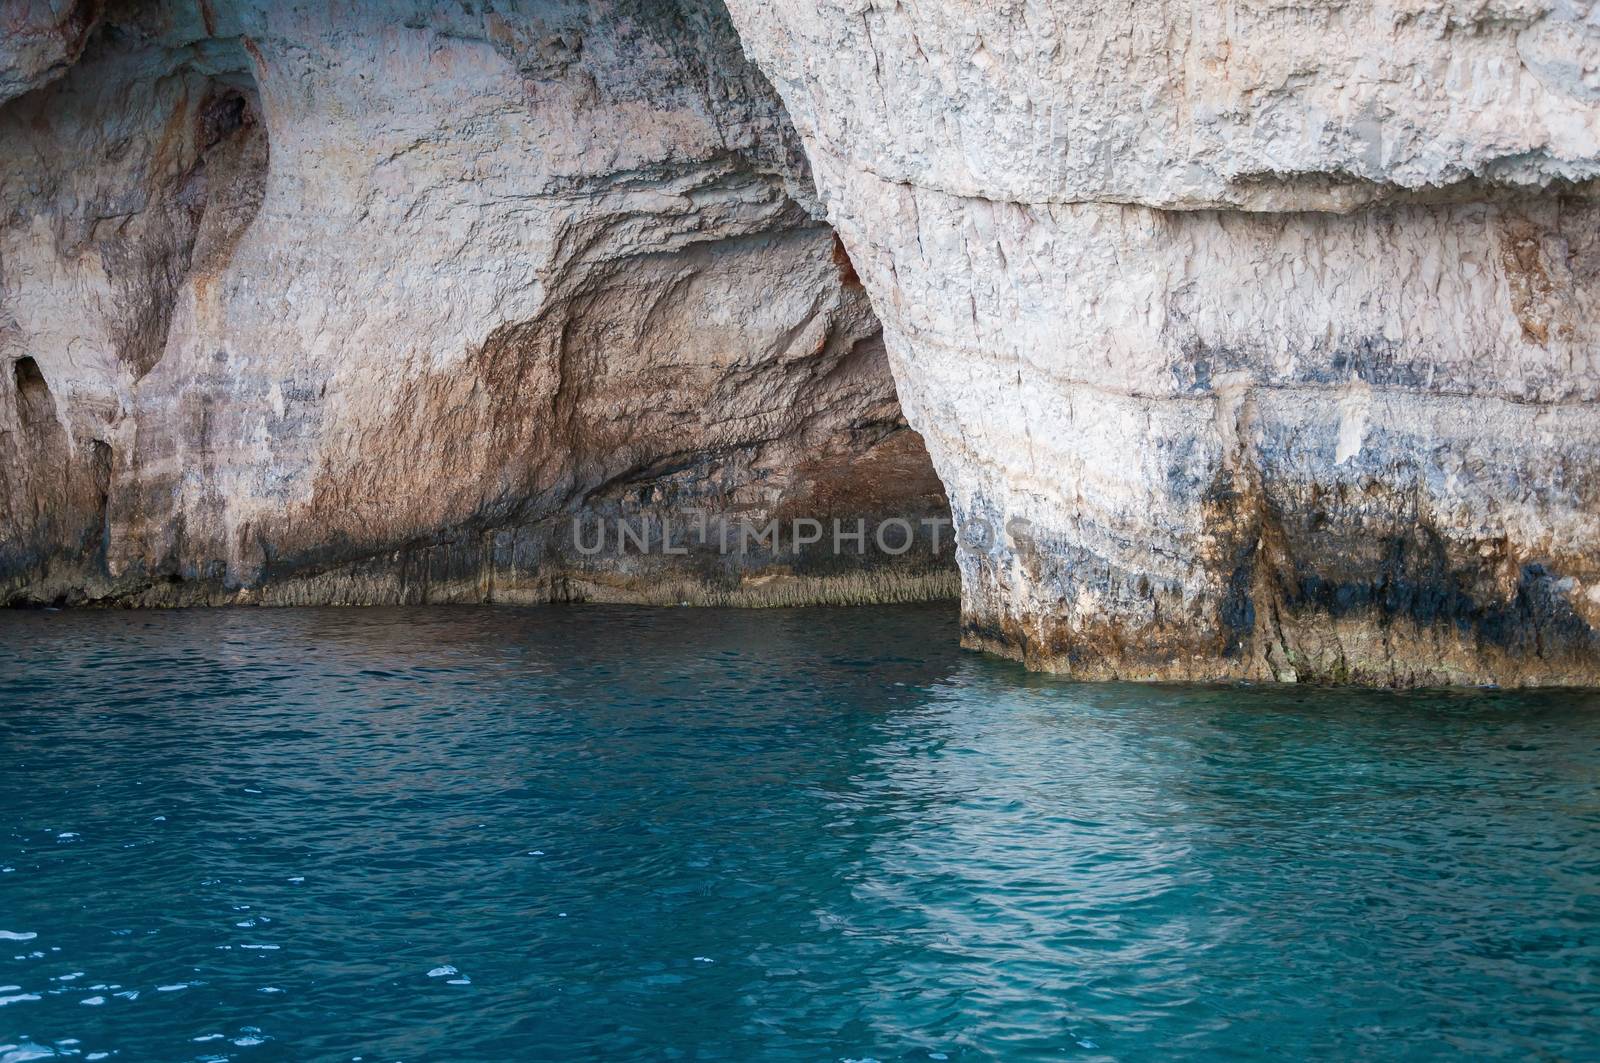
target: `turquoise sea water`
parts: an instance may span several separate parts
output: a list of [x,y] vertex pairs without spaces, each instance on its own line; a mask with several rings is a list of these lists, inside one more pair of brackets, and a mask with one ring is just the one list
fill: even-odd
[[0,614],[0,1058],[486,1060],[1600,1059],[1600,694],[1419,693],[1075,685],[957,650],[953,608],[752,612],[591,608]]

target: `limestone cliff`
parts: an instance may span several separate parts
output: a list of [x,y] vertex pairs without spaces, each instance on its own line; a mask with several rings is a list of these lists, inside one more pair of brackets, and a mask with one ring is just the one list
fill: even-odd
[[968,541],[960,557],[966,642],[1081,677],[1327,679],[1389,684],[1600,682],[1600,123],[1600,5],[1584,0],[1238,0],[1208,5],[939,0],[728,1],[747,48],[778,89],[802,137],[821,195],[878,310],[910,423],[924,433],[959,520],[1003,529]]
[[872,600],[954,592],[954,569],[924,541],[901,557],[607,550],[591,557],[574,549],[572,519],[665,520],[948,514],[922,444],[901,418],[874,313],[819,207],[780,101],[747,60],[718,0],[543,0],[486,4],[192,0],[56,3],[7,4],[0,20],[0,564],[0,600],[156,604],[588,599],[749,603]]
[[10,601],[227,602],[603,599],[761,602],[876,599],[939,593],[952,581],[926,540],[902,558],[575,551],[571,519],[931,516],[950,502],[964,527],[960,571],[966,642],[1081,677],[1345,680],[1384,683],[1600,683],[1600,3],[1578,0],[1235,0],[1220,5],[853,0],[688,0],[289,3],[284,0],[30,1],[7,6],[0,27],[0,352],[0,594]]

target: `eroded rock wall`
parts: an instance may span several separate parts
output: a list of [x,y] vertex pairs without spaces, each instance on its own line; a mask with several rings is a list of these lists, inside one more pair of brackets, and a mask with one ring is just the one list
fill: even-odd
[[1600,683],[1600,142],[1600,5],[1571,0],[1059,5],[1027,0],[825,0],[811,5],[729,0],[747,49],[778,87],[801,134],[823,201],[878,309],[908,417],[924,435],[961,521],[996,528],[961,550],[965,640],[1041,667],[1088,677],[1310,679],[1388,683]]
[[852,267],[814,201],[810,177],[779,99],[745,57],[719,0],[549,0],[489,4],[128,1],[8,5],[0,64],[0,357],[10,368],[0,383],[0,596],[10,601],[301,602],[599,599],[762,603],[923,597],[953,591],[955,574],[926,541],[895,559],[765,554],[577,552],[571,519],[692,520],[699,512],[761,524],[776,516],[937,516],[948,508],[920,441],[901,418],[877,321]]

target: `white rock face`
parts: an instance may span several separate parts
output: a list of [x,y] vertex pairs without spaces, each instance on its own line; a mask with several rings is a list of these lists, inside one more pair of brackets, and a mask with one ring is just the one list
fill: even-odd
[[843,157],[884,180],[955,195],[1025,203],[1120,202],[1174,208],[1233,206],[1267,210],[1326,209],[1370,201],[1394,190],[1433,189],[1474,178],[1537,187],[1556,177],[1578,180],[1600,176],[1600,138],[1592,109],[1600,99],[1600,13],[1582,0],[1329,0],[1136,5],[1094,2],[1069,5],[1024,1],[891,0],[778,4],[733,0],[747,46],[778,87],[815,150]]
[[729,0],[747,49],[779,89],[800,132],[824,202],[879,312],[907,415],[926,438],[959,518],[1004,529],[969,541],[961,556],[966,640],[1039,666],[1090,677],[1339,679],[1392,684],[1600,682],[1600,348],[1600,4],[1445,0],[1144,6],[931,0],[797,4]]
[[903,429],[888,367],[969,532],[960,563],[968,643],[1083,676],[1600,683],[1600,4],[1568,0],[1372,0],[1123,6],[1014,0],[729,1],[647,0],[311,4],[272,0],[95,4],[32,0],[0,15],[0,471],[0,596],[145,602],[612,599],[720,601],[858,600],[935,593],[949,578],[921,552],[893,567],[573,553],[570,517],[937,515],[945,504],[916,436]]
[[778,98],[745,58],[717,2],[315,3],[110,4],[97,30],[71,5],[7,7],[1,64],[0,161],[0,353],[10,367],[0,399],[0,592],[12,599],[297,602],[563,598],[738,601],[921,597],[953,585],[953,574],[923,558],[886,572],[799,566],[789,559],[577,557],[570,548],[571,515],[663,518],[701,509],[754,519],[827,505],[844,515],[937,513],[945,504],[920,443],[901,420],[875,317],[831,230],[818,220],[809,178]]

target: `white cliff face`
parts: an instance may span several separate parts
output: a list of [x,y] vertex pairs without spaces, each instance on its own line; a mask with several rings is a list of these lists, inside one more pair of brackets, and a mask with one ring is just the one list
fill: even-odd
[[902,424],[874,315],[829,227],[817,220],[808,175],[777,97],[746,60],[718,3],[540,1],[492,5],[173,2],[109,5],[93,32],[78,11],[26,4],[0,50],[0,230],[0,350],[11,369],[0,422],[7,454],[0,568],[7,597],[144,601],[368,601],[576,597],[719,601],[875,598],[938,593],[951,577],[922,558],[902,574],[724,561],[575,556],[570,516],[671,516],[702,509],[763,520],[827,497],[842,514],[936,513],[945,505],[919,441]]
[[730,0],[746,48],[777,86],[801,134],[823,199],[879,312],[907,415],[926,438],[959,518],[1006,526],[993,540],[970,539],[961,557],[967,642],[1045,667],[1091,677],[1341,679],[1400,684],[1442,682],[1562,683],[1600,680],[1600,216],[1592,184],[1600,165],[1600,4],[1448,2],[1125,6],[919,0],[788,5]]
[[1600,14],[1583,0],[1372,0],[1126,5],[1097,2],[1069,5],[1010,0],[982,4],[916,0],[773,4],[736,0],[731,5],[749,50],[773,79],[814,151],[843,157],[885,180],[954,195],[1026,203],[1119,202],[1174,208],[1229,206],[1268,210],[1330,209],[1365,202],[1396,190],[1431,189],[1482,177],[1535,188],[1556,177],[1579,181],[1600,175],[1600,138],[1592,108],[1600,99]]
[[922,551],[885,569],[772,557],[576,555],[570,517],[936,516],[945,503],[916,435],[904,429],[888,370],[969,531],[960,570],[968,643],[1083,676],[1517,683],[1600,682],[1600,4],[1568,0],[1446,0],[1138,5],[883,0],[792,4],[707,0],[527,0],[521,3],[31,2],[0,15],[0,408],[0,597],[161,603],[593,598],[750,602],[871,599],[938,592],[950,578]]

